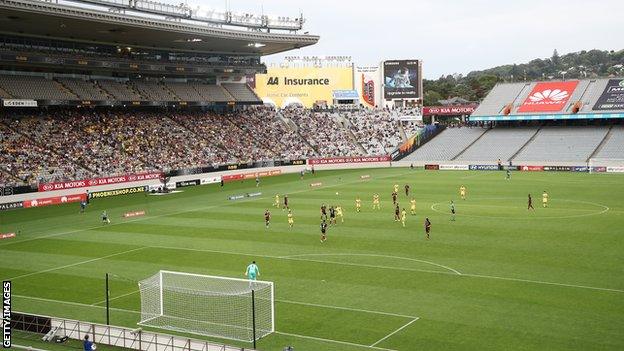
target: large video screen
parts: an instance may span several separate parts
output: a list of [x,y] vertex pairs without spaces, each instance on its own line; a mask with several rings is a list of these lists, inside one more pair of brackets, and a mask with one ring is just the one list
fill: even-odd
[[418,60],[393,60],[383,62],[384,86],[384,99],[413,99],[421,97],[420,92],[420,69]]

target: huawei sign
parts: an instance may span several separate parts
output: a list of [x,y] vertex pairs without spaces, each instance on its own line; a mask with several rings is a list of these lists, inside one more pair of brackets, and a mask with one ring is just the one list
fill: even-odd
[[528,98],[533,102],[542,102],[546,104],[549,103],[558,103],[558,101],[562,100],[568,97],[569,95],[567,91],[564,91],[557,89],[553,90],[546,90],[542,92],[537,92]]
[[552,112],[561,111],[565,106],[569,99],[578,84],[578,81],[570,81],[566,82],[547,82],[537,83],[527,98],[519,108],[517,112]]

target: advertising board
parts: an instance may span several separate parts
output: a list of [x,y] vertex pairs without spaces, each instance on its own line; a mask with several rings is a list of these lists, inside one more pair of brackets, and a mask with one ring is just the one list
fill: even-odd
[[324,101],[331,105],[333,98],[332,92],[336,90],[351,90],[354,88],[353,79],[353,71],[351,67],[269,67],[266,74],[257,74],[255,81],[255,93],[265,102],[272,103],[281,108],[285,107],[291,104],[299,104],[307,108],[313,107],[314,103],[318,101]]

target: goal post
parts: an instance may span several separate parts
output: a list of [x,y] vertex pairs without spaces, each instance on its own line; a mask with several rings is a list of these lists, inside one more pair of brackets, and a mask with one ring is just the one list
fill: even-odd
[[162,270],[138,283],[141,301],[141,317],[138,325],[247,342],[252,342],[274,332],[274,287],[272,282],[250,280]]

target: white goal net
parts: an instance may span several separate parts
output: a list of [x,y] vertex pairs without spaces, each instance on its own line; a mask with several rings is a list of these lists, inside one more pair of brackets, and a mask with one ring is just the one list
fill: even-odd
[[258,281],[187,273],[164,271],[160,271],[154,275],[139,282],[139,288],[141,300],[141,314],[140,325],[222,338],[250,342],[254,342],[254,323],[256,340],[274,332],[274,290],[272,282]]

